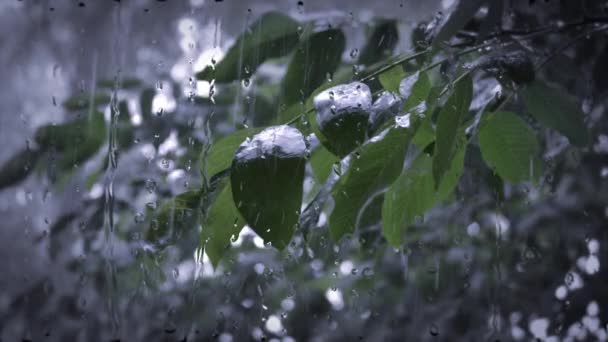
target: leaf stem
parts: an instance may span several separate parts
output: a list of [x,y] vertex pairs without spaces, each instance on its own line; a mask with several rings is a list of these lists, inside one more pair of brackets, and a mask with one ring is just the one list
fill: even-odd
[[604,26],[597,27],[591,30],[583,32],[572,39],[568,41],[564,44],[560,46],[535,67],[535,72],[541,69],[552,59],[568,48],[577,43],[583,38],[585,38],[595,33],[601,32],[608,29],[608,25],[602,25]]
[[399,57],[393,62],[387,64],[375,71],[368,75],[367,75],[358,81],[362,82],[368,81],[372,79],[376,76],[390,69],[395,66],[402,64],[406,62],[425,55],[432,51],[429,49],[410,55],[404,56]]

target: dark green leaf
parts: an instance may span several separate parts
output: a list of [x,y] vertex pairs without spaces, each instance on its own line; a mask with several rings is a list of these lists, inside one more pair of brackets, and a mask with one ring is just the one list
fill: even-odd
[[268,12],[253,23],[236,41],[224,57],[215,67],[209,66],[197,74],[197,78],[207,80],[215,79],[216,82],[221,83],[230,82],[242,78],[247,77],[247,69],[252,75],[260,64],[269,59],[283,56],[289,53],[297,44],[299,39],[298,28],[299,24],[291,18],[277,12]]
[[[423,152],[391,186],[385,195],[382,211],[383,225],[383,230],[386,240],[394,247],[400,247],[403,241],[404,234],[409,226],[415,221],[416,217],[423,217],[425,212],[450,195],[457,184],[462,173],[464,158],[467,144],[463,142],[443,179],[438,191],[435,191],[434,182],[432,175],[432,158]],[[459,139],[464,140],[463,135]]]
[[230,245],[231,240],[235,239],[238,235],[243,226],[244,222],[235,206],[232,195],[231,185],[228,183],[221,191],[209,210],[206,221],[201,233],[201,241],[206,254],[215,268]]
[[243,107],[245,122],[252,127],[257,127],[271,125],[276,118],[277,114],[276,99],[278,95],[279,91],[278,85],[274,84],[257,84],[254,89],[255,91],[253,92],[243,100]]
[[574,98],[565,93],[549,87],[539,82],[535,82],[526,86],[521,90],[521,94],[529,111],[540,123],[556,130],[567,137],[571,144],[581,147],[587,146],[588,140],[588,131],[584,121],[584,114]]
[[449,17],[441,27],[433,40],[433,49],[437,48],[443,43],[448,40],[460,30],[471,20],[482,5],[483,5],[490,0],[460,0],[455,10],[450,15]]
[[[402,111],[410,114],[411,121],[420,121],[421,126],[413,139],[417,146],[422,147],[421,144],[426,145],[435,139],[433,128],[430,120],[430,116],[425,117],[425,113],[432,109],[437,101],[437,95],[430,92],[433,89],[429,78],[427,72],[417,72],[406,77],[401,81],[399,93],[405,99],[403,102]],[[387,128],[386,124],[379,127]],[[432,138],[427,134],[432,133]]]
[[412,140],[415,145],[421,149],[425,148],[428,145],[435,140],[435,132],[432,126],[430,118],[428,119],[425,118],[421,121],[420,126],[417,131]]
[[32,172],[34,164],[35,164],[40,156],[40,151],[24,150],[18,153],[8,160],[0,169],[0,189],[10,186],[24,179]]
[[232,159],[237,148],[245,139],[258,133],[264,128],[251,128],[239,130],[219,139],[219,140],[212,144],[207,154],[206,158],[201,158],[201,171],[206,166],[206,175],[210,178],[222,171],[229,169],[232,163]]
[[358,156],[353,157],[348,170],[343,174],[333,190],[335,206],[330,217],[329,228],[332,239],[337,240],[346,234],[351,233],[355,230],[359,213],[367,200],[378,191],[389,185],[398,177],[402,169],[406,151],[414,129],[407,129],[399,127],[394,127],[389,130],[381,140],[371,141],[359,149]]
[[472,97],[472,79],[467,75],[454,85],[454,91],[446,102],[440,112],[437,120],[435,145],[432,172],[436,187],[438,187],[442,178],[447,171],[458,148],[457,143],[457,138],[460,131],[462,122],[468,111]]
[[379,23],[375,28],[361,52],[358,62],[359,63],[367,66],[381,60],[386,57],[391,55],[399,39],[399,34],[396,20],[387,20]]
[[[90,101],[91,99],[91,95],[86,93],[81,93],[81,94],[68,98],[63,104],[64,108],[71,111],[85,110],[89,108]],[[94,110],[96,106],[104,105],[110,103],[111,97],[105,93],[96,93],[93,97],[93,104]]]
[[320,183],[324,182],[328,177],[332,170],[335,163],[340,161],[339,159],[323,146],[318,146],[314,151],[311,156],[309,161],[315,177],[316,181]]
[[403,78],[405,78],[405,74],[401,65],[397,65],[381,73],[378,77],[380,82],[385,90],[397,93],[399,92],[399,86]]
[[[284,105],[279,107],[279,113],[275,124],[283,124],[289,122],[306,113],[314,110],[313,100],[315,96],[324,90],[346,82],[352,78],[352,70],[346,67],[342,67],[336,72],[331,82],[325,82],[315,89],[308,97],[304,104],[300,103],[295,103],[288,107]],[[310,121],[311,126],[316,127],[314,126]]]
[[[282,105],[279,109],[279,112],[276,120],[275,121],[276,124],[286,123],[291,122],[299,117],[301,117],[309,111],[311,111],[314,109],[312,99],[316,94],[309,97],[304,104],[296,103],[288,107]],[[327,88],[323,87],[320,91],[315,90],[315,93],[317,93],[325,89]]]
[[245,141],[238,149],[233,160],[230,177],[233,198],[237,208],[245,220],[254,231],[268,243],[281,250],[288,245],[298,222],[303,192],[303,182],[304,178],[306,145],[303,137],[299,131],[288,126],[273,126],[261,132],[250,141]]
[[146,237],[147,241],[161,248],[174,244],[186,232],[192,229],[196,229],[199,223],[200,211],[200,206],[203,194],[202,190],[193,190],[181,194],[175,197],[161,207],[158,215],[151,222]]
[[430,94],[431,89],[432,85],[428,76],[427,72],[418,72],[408,77],[408,79],[415,77],[415,81],[411,87],[406,87],[404,83],[400,87],[400,91],[401,95],[405,98],[404,107],[404,111],[409,111],[418,106],[423,102],[427,100]]
[[483,158],[490,168],[491,168],[503,179],[510,182],[533,181],[537,180],[541,172],[541,166],[539,158],[539,146],[534,132],[527,126],[525,122],[513,113],[507,112],[496,112],[488,115],[481,121],[478,136],[480,147]]
[[[314,110],[313,100],[316,95],[325,90],[343,82],[334,79],[332,82],[328,82],[323,84],[315,89],[308,97],[304,104],[300,103],[295,103],[285,109],[281,110],[280,108],[280,112],[277,119],[277,124],[289,122],[302,115]],[[284,105],[280,107],[284,108]]]
[[288,106],[307,99],[310,94],[328,79],[328,74],[331,75],[335,72],[340,63],[342,54],[345,48],[346,41],[343,32],[337,28],[324,31],[312,34],[308,39],[300,43],[289,65],[281,84],[282,93],[281,104]]

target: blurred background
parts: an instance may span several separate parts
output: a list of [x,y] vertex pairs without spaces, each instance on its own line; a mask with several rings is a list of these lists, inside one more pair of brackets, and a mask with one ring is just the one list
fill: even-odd
[[[209,103],[211,84],[196,80],[195,74],[223,56],[239,34],[264,12],[279,11],[301,21],[314,19],[341,27],[347,38],[343,61],[351,61],[351,51],[364,46],[377,20],[396,19],[399,37],[393,54],[412,51],[412,30],[453,7],[453,1],[399,1],[311,0],[235,1],[231,0],[137,1],[5,0],[0,2],[0,73],[4,85],[0,95],[0,165],[6,165],[18,151],[41,151],[37,130],[79,118],[93,102],[66,104],[72,98],[91,99],[100,89],[111,95],[117,83],[124,141],[120,137],[116,167],[109,173],[107,133],[101,148],[86,159],[65,166],[52,150],[39,159],[30,176],[0,189],[0,341],[228,341],[263,340],[285,341],[520,340],[606,340],[608,302],[606,260],[606,187],[608,142],[601,88],[592,76],[596,64],[576,57],[587,54],[601,61],[606,44],[605,35],[593,38],[565,58],[575,61],[553,66],[561,73],[552,80],[569,86],[597,125],[596,141],[587,154],[570,150],[557,138],[548,137],[547,154],[557,159],[548,197],[543,189],[507,185],[501,201],[493,197],[493,188],[472,174],[464,174],[461,200],[433,212],[420,226],[420,235],[401,250],[394,250],[373,233],[378,222],[370,222],[370,236],[333,243],[319,231],[305,242],[298,235],[289,253],[280,253],[265,247],[251,231],[244,231],[216,270],[199,251],[197,232],[187,233],[176,243],[160,248],[143,242],[150,216],[167,198],[199,186],[198,153],[202,145],[244,126],[264,122],[262,106],[248,112],[249,98],[266,83],[276,83],[284,69],[280,62],[260,67],[252,89],[231,97],[231,105],[220,108]],[[558,0],[526,8],[534,1],[521,1],[527,26],[562,11]],[[116,230],[108,238],[107,190],[111,182]],[[108,123],[112,106],[100,99],[99,109]],[[213,89],[218,99],[230,90]]]

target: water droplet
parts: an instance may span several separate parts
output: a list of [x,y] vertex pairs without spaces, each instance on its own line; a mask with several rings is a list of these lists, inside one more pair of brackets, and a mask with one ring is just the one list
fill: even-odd
[[155,181],[151,179],[146,179],[145,186],[146,190],[151,194],[152,194],[156,191],[157,185]]
[[435,337],[439,335],[439,331],[438,327],[434,324],[431,324],[429,331],[430,335],[434,337]]
[[341,163],[339,162],[335,162],[332,168],[334,173],[338,176],[340,176],[342,172],[341,169]]
[[574,274],[572,272],[568,272],[565,277],[565,284],[570,287],[574,282]]
[[144,222],[145,218],[145,215],[143,213],[139,212],[137,213],[136,213],[134,217],[134,221],[137,223],[141,223]]

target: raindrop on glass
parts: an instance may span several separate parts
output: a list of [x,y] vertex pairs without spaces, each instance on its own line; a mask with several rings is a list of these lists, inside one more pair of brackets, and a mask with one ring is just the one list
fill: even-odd
[[439,331],[438,327],[434,324],[432,324],[429,329],[429,332],[431,336],[436,337],[439,335]]
[[134,215],[134,220],[136,223],[140,223],[144,222],[145,218],[144,214],[140,212],[139,212]]
[[157,185],[155,181],[151,179],[147,179],[145,183],[145,187],[147,191],[151,194],[152,194],[156,191]]

